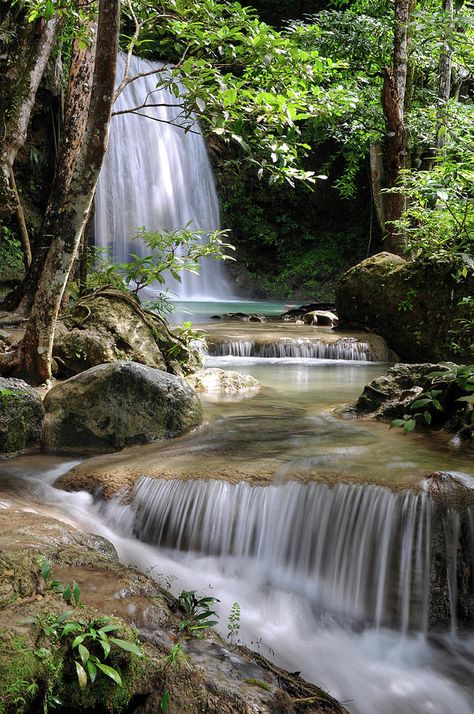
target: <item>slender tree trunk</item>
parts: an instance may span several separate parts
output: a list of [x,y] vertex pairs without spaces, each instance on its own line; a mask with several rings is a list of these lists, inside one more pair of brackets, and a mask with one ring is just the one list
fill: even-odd
[[35,294],[53,237],[60,229],[63,209],[78,157],[89,116],[89,107],[91,98],[96,48],[97,21],[92,21],[88,27],[91,44],[85,47],[77,38],[73,43],[71,62],[63,124],[57,155],[56,169],[41,232],[32,262],[22,287],[22,295],[18,308],[22,314],[28,315],[31,310]]
[[28,270],[31,264],[32,259],[31,246],[23,208],[16,184],[14,173],[12,168],[10,178],[11,186],[15,196],[16,202],[16,214],[23,255],[23,259],[25,270]]
[[[404,119],[405,102],[409,72],[409,23],[413,0],[395,0],[395,18],[393,67],[386,67],[384,74],[384,82],[382,94],[382,105],[386,126],[386,134],[384,150],[384,168],[385,188],[390,189],[396,186],[401,170],[407,166],[408,154],[408,142]],[[385,193],[384,198],[385,228],[385,246],[388,250],[399,254],[403,252],[403,241],[392,222],[400,218],[405,207],[405,199],[402,194],[394,193]]]
[[378,225],[381,232],[384,233],[385,229],[385,213],[383,197],[381,191],[382,187],[383,165],[383,157],[381,143],[371,143],[369,149],[370,173],[372,198]]
[[[62,298],[89,212],[96,184],[106,149],[114,90],[119,24],[120,7],[119,0],[99,0],[97,42],[91,94],[87,98],[87,109],[74,119],[79,135],[75,137],[76,155],[74,159],[69,153],[64,157],[59,153],[58,177],[57,194],[60,200],[51,219],[51,241],[34,299],[30,317],[21,347],[20,366],[15,372],[33,383],[41,383],[50,378],[54,328]],[[84,68],[74,67],[71,72],[80,86],[70,93],[71,101],[75,91],[84,89],[80,80]],[[90,59],[88,55],[82,59],[86,65]]]
[[451,93],[452,69],[452,53],[449,40],[450,29],[452,29],[454,20],[454,7],[453,0],[443,0],[442,8],[448,19],[448,29],[443,40],[443,50],[440,58],[438,95],[440,102],[440,108],[437,125],[436,140],[436,147],[439,151],[445,144],[446,140],[446,106],[449,101]]
[[15,39],[2,62],[3,75],[0,79],[0,108],[1,118],[0,141],[0,213],[9,214],[15,213],[17,209],[17,198],[11,184],[11,176],[14,162],[18,152],[25,142],[30,118],[38,88],[55,42],[60,23],[58,18],[54,17],[47,22],[40,20],[33,23],[26,23],[24,11],[16,11],[12,9],[7,14],[4,20],[6,30],[10,24],[16,31]]

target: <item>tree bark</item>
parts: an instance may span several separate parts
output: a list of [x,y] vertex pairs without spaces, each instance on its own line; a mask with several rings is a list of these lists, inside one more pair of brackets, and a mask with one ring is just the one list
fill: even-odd
[[[98,11],[97,42],[91,92],[87,93],[79,116],[72,116],[70,110],[66,124],[73,122],[78,133],[74,138],[74,144],[65,155],[59,153],[58,178],[54,194],[60,202],[51,207],[48,219],[51,241],[40,277],[24,339],[20,347],[20,366],[15,373],[38,385],[51,377],[51,363],[55,324],[63,295],[71,269],[77,254],[78,247],[94,194],[96,184],[106,149],[114,90],[119,27],[120,5],[119,0],[99,0]],[[71,102],[76,104],[80,101],[84,87],[80,78],[87,75],[87,67],[74,65],[71,70],[72,87],[69,95]],[[81,65],[91,63],[90,47],[81,60]],[[64,133],[70,132],[70,126],[65,126]]]
[[0,82],[0,111],[2,119],[2,127],[0,133],[0,214],[14,214],[18,207],[16,197],[10,181],[13,165],[19,150],[25,142],[28,127],[38,88],[55,42],[60,23],[59,17],[54,17],[47,22],[40,20],[27,24],[24,12],[11,9],[5,17],[2,26],[16,28],[16,35],[2,64],[4,68]]
[[19,313],[27,315],[31,312],[35,294],[53,237],[60,229],[63,207],[72,178],[81,147],[81,143],[87,126],[92,89],[96,48],[97,23],[95,19],[88,27],[91,43],[85,47],[77,38],[73,43],[64,119],[58,150],[55,173],[41,232],[30,268],[22,286],[22,296],[18,306]]
[[[437,150],[441,149],[445,144],[446,140],[446,125],[445,106],[449,101],[451,93],[452,67],[452,53],[449,41],[449,37],[445,35],[443,42],[443,50],[440,58],[438,95],[440,102],[440,108],[437,125],[436,138],[436,146]],[[443,0],[442,8],[444,13],[446,13],[449,19],[449,28],[452,29],[454,18],[454,7],[453,0]]]
[[[407,166],[408,152],[407,134],[404,122],[404,112],[409,72],[409,23],[413,0],[395,0],[395,16],[394,39],[393,66],[385,68],[382,95],[382,106],[385,119],[386,129],[384,152],[384,170],[385,188],[390,190],[396,186],[402,169]],[[403,240],[392,223],[400,218],[405,207],[405,197],[401,194],[388,192],[384,194],[385,234],[385,246],[389,251],[399,254],[403,253]]]

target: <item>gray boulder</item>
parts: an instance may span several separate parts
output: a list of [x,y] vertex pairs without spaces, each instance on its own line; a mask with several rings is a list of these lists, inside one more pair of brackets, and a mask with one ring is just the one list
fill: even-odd
[[376,378],[366,386],[357,401],[352,408],[357,415],[367,415],[383,420],[389,420],[403,417],[409,406],[425,389],[429,389],[432,385],[432,380],[428,375],[439,367],[438,365],[429,363],[415,364],[405,364],[399,363],[390,368],[386,374]]
[[45,412],[41,398],[27,383],[19,379],[6,379],[0,377],[0,455],[7,456],[36,449],[40,446],[41,436]]
[[44,402],[47,414],[44,432],[44,445],[49,450],[88,451],[113,451],[137,444],[144,444],[158,439],[175,437],[183,434],[202,423],[202,407],[198,397],[190,386],[181,378],[137,363],[124,361],[96,366],[57,385],[47,395]]

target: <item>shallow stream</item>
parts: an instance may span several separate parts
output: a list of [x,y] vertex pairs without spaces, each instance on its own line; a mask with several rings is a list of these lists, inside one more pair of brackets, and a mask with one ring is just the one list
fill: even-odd
[[[355,714],[472,714],[474,710],[474,636],[458,635],[454,612],[450,629],[443,634],[428,634],[427,621],[430,573],[430,536],[435,511],[430,496],[419,489],[424,477],[434,471],[460,472],[468,485],[474,475],[471,459],[458,453],[444,441],[428,441],[421,435],[405,436],[384,424],[338,419],[329,410],[338,403],[353,401],[368,381],[387,370],[385,365],[339,361],[214,358],[209,364],[252,374],[264,384],[259,395],[236,401],[209,401],[204,404],[209,427],[186,439],[183,457],[194,464],[197,475],[214,481],[158,481],[145,478],[138,485],[132,505],[96,502],[86,493],[65,493],[51,484],[77,462],[49,456],[23,457],[0,463],[3,486],[27,496],[33,509],[37,501],[63,519],[99,533],[113,542],[122,560],[150,573],[177,593],[188,588],[220,598],[221,632],[227,635],[227,619],[233,602],[238,602],[242,611],[238,639],[325,688]],[[235,466],[247,475],[261,470],[271,474],[271,485],[218,481],[219,473],[231,473]],[[459,528],[456,513],[447,515],[455,549]],[[179,460],[179,448],[167,445],[168,458]],[[160,459],[160,447],[156,447],[155,459]]]

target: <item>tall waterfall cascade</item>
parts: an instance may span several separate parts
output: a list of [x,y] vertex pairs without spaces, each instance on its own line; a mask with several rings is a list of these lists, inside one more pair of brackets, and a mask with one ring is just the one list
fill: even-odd
[[251,578],[253,570],[271,586],[301,593],[319,610],[380,626],[389,626],[404,632],[411,630],[426,632],[434,622],[439,626],[439,608],[446,614],[443,626],[455,632],[462,601],[474,603],[474,504],[460,510],[442,505],[428,493],[393,492],[384,487],[340,484],[333,487],[320,483],[303,484],[295,482],[259,487],[242,482],[236,485],[220,481],[165,481],[143,478],[137,484],[134,495],[134,530],[140,539],[153,544],[187,552],[224,558]]
[[[219,208],[214,179],[205,143],[197,122],[190,131],[185,131],[178,98],[168,89],[156,90],[158,72],[164,68],[162,64],[132,57],[129,72],[130,77],[146,74],[131,82],[116,100],[112,111],[117,112],[152,104],[162,104],[162,106],[147,106],[133,113],[119,114],[112,117],[108,151],[100,174],[96,193],[94,230],[96,246],[107,251],[114,261],[126,262],[131,253],[146,254],[145,247],[134,237],[141,226],[149,230],[172,231],[186,227],[199,231],[212,232],[219,229]],[[203,258],[199,276],[183,272],[181,284],[170,277],[165,286],[183,300],[212,300],[232,297],[223,266],[219,261]],[[117,77],[118,83],[124,75],[125,59],[121,54],[118,59]]]

